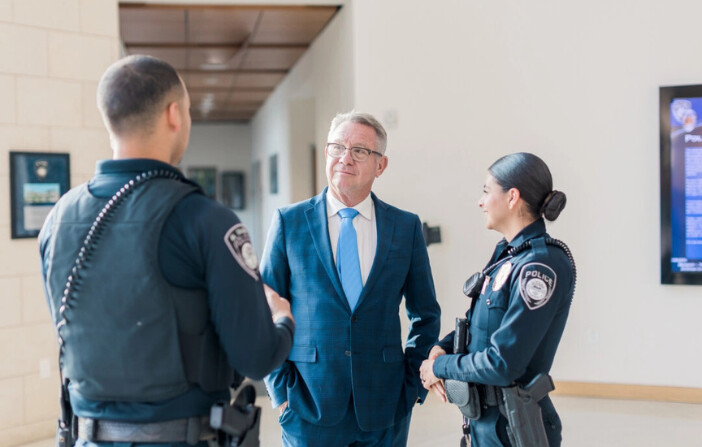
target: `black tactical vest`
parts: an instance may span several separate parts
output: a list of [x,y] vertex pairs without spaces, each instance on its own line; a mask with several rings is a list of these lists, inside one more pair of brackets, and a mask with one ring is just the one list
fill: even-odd
[[[116,210],[97,243],[80,281],[76,286],[73,303],[62,316],[67,322],[60,332],[63,339],[62,362],[64,375],[70,379],[74,389],[87,399],[102,401],[160,401],[184,393],[196,383],[207,392],[225,390],[232,383],[233,373],[210,322],[206,291],[178,288],[167,282],[161,273],[158,252],[161,231],[174,206],[187,195],[198,191],[195,186],[176,180],[155,178],[135,189]],[[85,183],[68,192],[55,206],[53,222],[53,234],[48,247],[47,292],[52,302],[54,323],[63,319],[58,310],[67,278],[89,228],[108,199],[94,197]]]

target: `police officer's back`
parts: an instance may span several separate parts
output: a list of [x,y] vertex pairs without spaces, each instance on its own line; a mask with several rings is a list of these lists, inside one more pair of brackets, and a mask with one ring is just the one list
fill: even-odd
[[[229,399],[229,387],[243,375],[260,379],[285,360],[291,347],[294,325],[288,302],[261,284],[256,256],[247,232],[234,213],[206,197],[175,168],[186,149],[190,133],[189,96],[181,79],[171,66],[150,56],[130,56],[110,66],[98,86],[98,103],[113,144],[114,159],[100,162],[92,180],[69,191],[51,212],[39,237],[45,288],[60,344],[60,362],[81,440],[104,445],[103,441],[165,445],[193,445],[213,435],[207,417],[214,402]],[[150,438],[132,433],[152,433]]]

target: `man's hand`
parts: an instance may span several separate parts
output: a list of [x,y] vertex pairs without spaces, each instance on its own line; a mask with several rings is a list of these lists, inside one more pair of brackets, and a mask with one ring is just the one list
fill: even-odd
[[431,386],[431,391],[433,391],[444,403],[448,402],[447,400],[445,388],[442,381],[441,380]]
[[288,401],[286,401],[278,407],[277,408],[279,412],[279,415],[283,415],[282,414],[287,406],[288,405]]
[[420,378],[425,389],[432,391],[444,402],[447,402],[445,389],[441,380],[434,375],[433,370],[434,359],[427,359],[422,364],[420,368]]
[[294,322],[289,301],[281,297],[278,293],[268,286],[264,284],[264,290],[270,310],[271,310],[273,321],[275,321],[281,318],[286,317],[290,319]]
[[430,360],[434,360],[438,357],[442,355],[446,355],[446,351],[438,345],[434,345],[436,346],[433,346],[429,353],[428,359]]

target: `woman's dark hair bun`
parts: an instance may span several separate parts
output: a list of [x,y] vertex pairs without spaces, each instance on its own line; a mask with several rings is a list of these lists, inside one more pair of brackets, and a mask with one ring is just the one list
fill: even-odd
[[555,221],[565,207],[567,200],[566,195],[560,191],[554,190],[549,193],[545,199],[540,211],[548,221]]

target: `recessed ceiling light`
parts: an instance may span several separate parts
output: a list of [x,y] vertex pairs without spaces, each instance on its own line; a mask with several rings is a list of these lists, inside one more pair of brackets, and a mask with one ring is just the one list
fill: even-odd
[[228,68],[228,65],[225,63],[205,63],[200,65],[200,68],[204,70],[224,70]]

